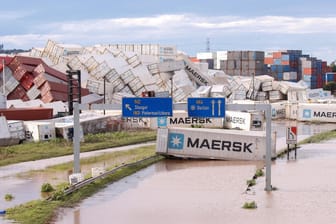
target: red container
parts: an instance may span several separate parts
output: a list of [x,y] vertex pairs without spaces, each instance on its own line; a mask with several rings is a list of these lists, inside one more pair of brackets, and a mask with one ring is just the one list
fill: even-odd
[[45,95],[47,92],[52,91],[67,93],[68,92],[68,88],[67,85],[59,83],[52,82],[50,81],[46,81],[40,88],[41,91],[41,95]]
[[26,99],[26,97],[28,98],[26,94],[26,92],[24,88],[20,85],[18,85],[7,97],[8,100],[22,99]]
[[1,114],[6,117],[7,120],[22,120],[26,121],[33,120],[41,120],[52,119],[53,117],[53,109],[51,108],[43,108],[37,107],[35,108],[14,108],[4,109],[0,109],[0,114]]
[[25,90],[28,90],[33,86],[34,82],[33,83],[34,78],[32,74],[30,73],[26,73],[21,80],[20,83]]
[[47,92],[43,95],[42,96],[41,100],[45,103],[49,103],[55,101],[61,101],[66,102],[68,99],[68,94],[66,93],[54,91],[49,91]]

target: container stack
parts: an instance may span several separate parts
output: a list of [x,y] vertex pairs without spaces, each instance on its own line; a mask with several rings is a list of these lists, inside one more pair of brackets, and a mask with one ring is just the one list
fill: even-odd
[[[67,77],[65,74],[46,65],[42,59],[22,56],[16,56],[12,58],[12,60],[8,61],[5,67],[5,84],[6,90],[5,94],[8,100],[20,99],[24,101],[37,99],[41,99],[44,103],[48,103],[56,101],[68,101],[68,93],[67,95],[68,87]],[[82,88],[82,95],[87,95],[88,91]]]
[[227,60],[223,60],[222,59],[220,68],[227,74],[233,76],[245,76],[262,75],[265,73],[264,64],[264,52],[262,51],[228,51],[227,54]]
[[298,73],[297,75],[298,67],[298,60],[301,55],[302,55],[302,51],[298,50],[286,50],[288,51],[267,52],[265,57],[265,61],[264,62],[268,69],[268,74],[272,76],[275,80],[282,81],[282,80],[287,81],[294,81],[294,82],[298,80]]
[[310,89],[322,88],[323,86],[323,70],[324,70],[322,61],[315,58],[300,58],[299,63],[300,68],[299,69],[299,73],[302,74],[302,79],[305,83]]

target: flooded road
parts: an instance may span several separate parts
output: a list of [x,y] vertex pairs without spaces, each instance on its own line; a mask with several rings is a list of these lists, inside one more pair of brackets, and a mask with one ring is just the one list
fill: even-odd
[[[225,161],[201,161],[179,160],[165,160],[109,186],[92,197],[82,202],[77,208],[63,210],[55,223],[93,223],[99,216],[99,223],[150,223],[221,223],[225,222],[238,223],[245,223],[249,216],[254,220],[261,212],[259,207],[274,208],[273,200],[275,192],[268,194],[263,190],[265,181],[261,178],[257,180],[260,184],[253,191],[246,193],[246,181],[251,179],[257,169],[263,167],[263,162]],[[28,170],[17,165],[17,169],[5,167],[0,168],[0,191],[1,195],[0,202],[0,209],[7,208],[28,201],[41,198],[40,187],[45,182],[54,183],[67,181],[67,172],[62,172],[47,176],[42,173],[19,173]],[[277,172],[286,175],[291,172],[289,164],[297,164],[304,160],[328,158],[335,153],[331,149],[323,151],[318,148],[304,153],[298,150],[298,161],[277,160],[272,167],[272,184],[281,190],[281,184],[275,183]],[[320,132],[333,129],[335,125],[327,124],[312,124],[298,123],[299,140]],[[285,134],[288,121],[272,121],[272,129],[277,132],[277,149],[285,148]],[[242,205],[248,200],[255,200],[258,204],[258,209],[253,211],[241,209]],[[9,202],[4,201],[2,194],[11,193],[16,197],[13,201]],[[46,166],[51,163],[49,162],[40,163]],[[71,161],[72,157],[67,158]]]
[[231,213],[235,208],[240,207],[244,201],[243,195],[246,189],[246,182],[257,169],[262,167],[264,163],[234,161],[201,161],[179,160],[167,160],[158,163],[132,176],[110,186],[93,197],[86,200],[77,208],[70,212],[68,211],[55,223],[75,223],[77,224],[94,223],[99,216],[99,223],[120,223],[209,223],[209,217],[213,217],[219,214]]

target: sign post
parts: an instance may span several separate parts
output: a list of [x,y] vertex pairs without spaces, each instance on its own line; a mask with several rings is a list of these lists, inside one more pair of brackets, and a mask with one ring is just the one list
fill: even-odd
[[296,160],[297,150],[297,127],[295,126],[290,126],[292,127],[287,127],[286,136],[287,152],[287,158],[289,161],[289,157],[290,145],[295,145],[295,149],[294,147],[295,153],[295,158]]
[[220,118],[225,117],[225,98],[188,98],[188,116],[191,117],[205,117],[209,118],[214,117]]
[[129,98],[123,98],[122,101],[122,116],[125,117],[163,117],[172,116],[173,112],[172,111],[172,98],[157,98],[155,97],[151,98],[131,97]]

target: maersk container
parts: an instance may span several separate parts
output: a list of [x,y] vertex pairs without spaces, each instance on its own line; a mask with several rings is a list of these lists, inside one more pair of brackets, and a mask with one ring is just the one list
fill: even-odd
[[[266,136],[265,132],[255,131],[224,130],[222,129],[213,129],[173,128],[167,129],[158,129],[156,152],[160,154],[179,157],[206,159],[238,160],[264,160],[266,155]],[[271,154],[274,159],[276,153],[275,149],[276,141],[275,134],[272,134]]]
[[188,113],[185,111],[175,111],[174,110],[173,117],[171,117],[151,118],[150,123],[150,125],[151,129],[155,129],[161,126],[172,127],[193,127],[214,128],[223,128],[223,119],[221,118],[204,118],[188,117]]
[[297,120],[302,121],[327,122],[336,123],[336,104],[315,104],[311,103],[307,104],[302,103],[298,105],[298,116]]
[[253,130],[256,131],[260,131],[264,129],[265,118],[264,117],[261,113],[255,112],[246,112],[230,111],[226,111],[224,122],[224,128],[231,129],[235,129],[249,131]]
[[11,137],[17,139],[21,140],[21,141],[26,139],[25,130],[24,124],[23,121],[17,120],[9,120],[7,121],[8,125],[8,128],[10,132]]
[[271,103],[272,110],[271,111],[272,119],[282,119],[286,118],[286,103],[284,102],[278,102],[276,103]]
[[53,122],[41,121],[31,121],[27,122],[27,120],[24,124],[26,131],[27,135],[29,135],[31,139],[29,140],[38,141],[43,141],[50,140],[56,138],[55,125]]

